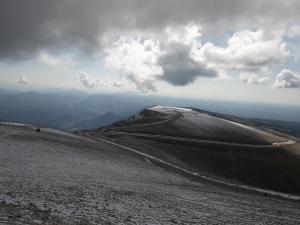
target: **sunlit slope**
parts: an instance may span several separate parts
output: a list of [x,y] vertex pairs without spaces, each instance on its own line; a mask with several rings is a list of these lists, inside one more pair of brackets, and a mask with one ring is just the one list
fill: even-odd
[[213,116],[205,113],[190,109],[177,108],[171,107],[156,106],[147,108],[138,116],[131,120],[118,123],[110,128],[116,131],[136,132],[152,134],[165,135],[179,137],[193,138],[201,140],[208,140],[232,143],[252,144],[255,145],[270,144],[287,141],[286,139],[245,125],[222,118]]

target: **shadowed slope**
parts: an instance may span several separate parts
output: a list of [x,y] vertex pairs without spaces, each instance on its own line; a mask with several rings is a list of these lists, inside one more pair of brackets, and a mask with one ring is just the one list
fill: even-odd
[[299,144],[297,143],[295,138],[271,132],[247,125],[246,122],[229,120],[227,116],[220,115],[216,116],[210,113],[197,110],[168,107],[155,106],[149,108],[127,120],[119,122],[103,129],[99,129],[95,135],[105,136],[116,142],[127,145],[175,164],[195,172],[220,179],[229,179],[234,182],[285,192],[300,194],[300,180],[298,179],[300,172]]

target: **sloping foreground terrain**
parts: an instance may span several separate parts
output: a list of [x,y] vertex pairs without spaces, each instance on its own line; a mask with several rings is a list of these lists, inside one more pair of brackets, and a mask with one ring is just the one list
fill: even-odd
[[34,128],[28,126],[5,124],[0,124],[0,224],[60,224],[196,224],[300,224],[300,205],[299,200],[271,196],[256,192],[248,191],[225,186],[196,177],[175,169],[149,157],[136,153],[131,149],[96,138],[88,138],[46,129],[36,132]]
[[146,109],[140,113],[126,120],[116,123],[111,126],[93,131],[87,133],[92,136],[106,137],[110,140],[133,148],[145,153],[159,158],[169,163],[174,164],[191,172],[200,176],[207,176],[211,178],[241,185],[249,185],[258,188],[262,188],[287,193],[291,193],[300,195],[300,150],[297,138],[273,131],[255,127],[235,118],[229,116],[192,109],[155,106]]

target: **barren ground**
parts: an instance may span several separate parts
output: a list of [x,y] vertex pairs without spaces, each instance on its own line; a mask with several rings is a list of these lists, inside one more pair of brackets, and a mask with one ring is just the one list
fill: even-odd
[[49,131],[36,132],[33,128],[0,125],[0,224],[124,224],[286,224],[300,224],[300,202],[232,189],[202,181],[195,181],[184,175],[171,170],[164,169],[149,160],[109,144],[81,137]]

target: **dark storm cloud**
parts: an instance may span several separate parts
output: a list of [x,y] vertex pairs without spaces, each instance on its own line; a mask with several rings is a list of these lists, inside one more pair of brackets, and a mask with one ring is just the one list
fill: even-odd
[[112,27],[120,27],[125,14],[121,12],[127,9],[118,6],[117,1],[104,1],[90,0],[86,1],[72,0],[28,0],[24,1],[14,0],[2,0],[0,10],[0,25],[1,29],[0,44],[0,57],[26,58],[31,57],[33,53],[42,49],[51,49],[55,50],[76,47],[81,47],[85,50],[90,50],[98,46],[98,37],[105,31]]
[[53,37],[49,37],[49,32],[46,28],[46,22],[52,20],[55,6],[59,1],[35,1],[29,0],[27,1],[1,0],[0,15],[0,27],[1,31],[0,40],[0,56],[3,57],[20,57],[18,56],[26,57],[29,52],[35,51],[37,47],[41,47],[53,44]]
[[202,23],[210,24],[221,21],[225,23],[229,21],[232,26],[234,22],[241,24],[256,21],[255,19],[284,21],[294,19],[299,19],[300,1],[292,0],[280,1],[268,0],[264,1],[234,0],[221,1],[217,0],[146,0],[84,0],[2,0],[0,10],[0,27],[1,31],[0,40],[0,58],[26,58],[30,57],[37,52],[43,49],[59,50],[69,48],[81,48],[87,51],[93,51],[99,48],[99,39],[104,32],[113,29],[157,29],[167,25],[185,23],[191,20],[201,20]]
[[197,77],[207,77],[211,78],[219,76],[216,70],[208,68],[206,65],[195,61],[190,57],[190,46],[183,45],[177,44],[169,47],[171,49],[159,59],[159,65],[163,68],[164,73],[161,79],[166,81],[173,85],[182,86],[186,85],[190,83],[194,82]]

